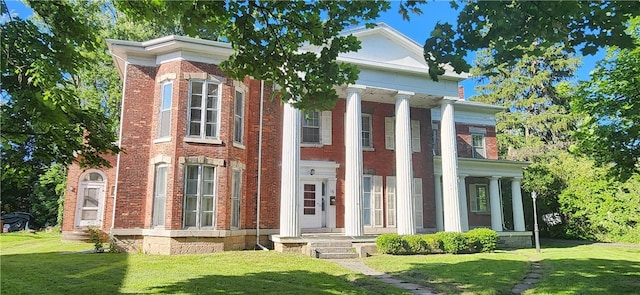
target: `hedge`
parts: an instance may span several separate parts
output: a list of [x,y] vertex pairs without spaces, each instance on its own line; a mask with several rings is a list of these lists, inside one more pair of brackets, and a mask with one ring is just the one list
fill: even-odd
[[497,246],[498,235],[495,231],[485,228],[477,228],[466,233],[446,232],[439,232],[435,234],[417,235],[409,235],[401,236],[397,234],[383,234],[377,237],[376,242],[379,253],[398,255],[406,255],[442,253],[458,254],[463,253],[469,253],[490,252],[495,250]]

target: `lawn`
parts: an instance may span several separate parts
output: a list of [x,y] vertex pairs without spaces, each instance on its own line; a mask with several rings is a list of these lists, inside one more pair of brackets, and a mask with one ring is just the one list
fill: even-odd
[[447,254],[407,256],[375,255],[364,260],[370,267],[389,273],[398,278],[431,287],[439,292],[447,294],[507,294],[515,284],[521,282],[530,268],[529,258],[541,259],[545,274],[533,288],[526,291],[525,294],[640,294],[640,248],[596,244],[574,246],[544,245],[540,254],[535,253],[534,248],[515,251],[461,255],[451,255]]
[[[90,243],[61,243],[59,234],[46,234],[13,233],[0,235],[0,293],[5,294],[95,294],[137,293],[194,294],[408,294],[376,280],[343,268],[334,263],[294,254],[286,254],[270,251],[236,251],[214,254],[166,256],[133,254],[105,254],[81,253],[94,247]],[[529,258],[541,259],[545,274],[537,284],[524,294],[640,294],[640,248],[607,246],[595,244],[577,246],[543,245],[542,253],[536,254],[533,249],[464,255],[427,255],[405,256],[375,255],[363,260],[373,268],[387,272],[402,280],[425,285],[445,294],[507,294],[514,285],[522,280],[529,269]]]
[[78,251],[92,249],[92,243],[60,243],[60,234],[39,234],[12,233],[0,235],[0,289],[2,294],[105,294],[128,293],[197,294],[389,294],[408,294],[401,290],[397,289],[376,280],[343,268],[334,263],[294,254],[286,254],[270,251],[234,251],[216,254],[164,256],[157,255],[94,253],[78,253]]

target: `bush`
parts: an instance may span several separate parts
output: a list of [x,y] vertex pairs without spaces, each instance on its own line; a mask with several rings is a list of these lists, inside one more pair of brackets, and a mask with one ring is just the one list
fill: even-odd
[[382,234],[376,238],[376,243],[378,252],[388,254],[403,254],[406,248],[405,246],[406,242],[398,234],[390,233],[388,234]]
[[427,234],[422,237],[426,245],[427,245],[428,253],[444,253],[442,240],[435,234]]
[[429,249],[427,244],[421,235],[406,235],[406,236],[402,236],[402,238],[406,247],[405,252],[405,254],[427,254],[429,253]]
[[466,235],[462,233],[452,232],[439,232],[434,235],[442,241],[443,249],[445,253],[457,254],[469,251]]
[[465,232],[470,253],[491,252],[495,250],[497,246],[498,234],[494,231],[490,229],[486,228],[479,228],[468,231],[466,234]]

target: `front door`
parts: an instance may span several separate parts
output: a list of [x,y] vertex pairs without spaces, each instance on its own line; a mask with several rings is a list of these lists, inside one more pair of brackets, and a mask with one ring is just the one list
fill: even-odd
[[322,227],[322,182],[302,182],[302,199],[301,206],[302,210],[301,215],[301,228],[318,228]]
[[104,184],[85,183],[80,186],[79,189],[77,225],[81,227],[88,226],[101,226],[102,222],[102,215],[104,199],[104,190],[105,192]]

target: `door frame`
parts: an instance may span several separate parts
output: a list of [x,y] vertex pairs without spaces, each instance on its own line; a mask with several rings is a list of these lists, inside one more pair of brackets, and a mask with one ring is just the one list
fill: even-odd
[[[102,227],[104,220],[104,212],[106,197],[107,178],[104,172],[95,169],[91,169],[82,173],[78,181],[76,199],[75,227],[77,228],[81,227],[94,226]],[[98,188],[98,203],[95,223],[85,222],[82,219],[82,214],[84,199],[84,190],[87,188]],[[82,178],[91,173],[99,173],[103,179],[103,181],[86,181]]]

